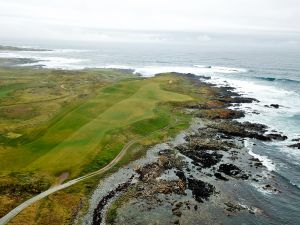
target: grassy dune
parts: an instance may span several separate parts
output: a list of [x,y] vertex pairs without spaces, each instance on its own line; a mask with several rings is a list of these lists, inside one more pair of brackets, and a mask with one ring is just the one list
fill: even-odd
[[20,84],[10,84],[8,85],[7,85],[0,87],[0,101],[3,97],[4,98],[9,94],[13,92],[13,91],[18,89],[22,87],[24,85]]
[[[121,150],[129,141],[139,139],[138,143],[131,147],[119,163],[111,171],[143,155],[149,146],[167,139],[188,126],[191,116],[182,112],[182,103],[206,101],[210,94],[206,87],[197,87],[188,80],[174,74],[166,74],[152,78],[144,79],[133,75],[128,71],[101,70],[77,71],[61,71],[37,69],[16,69],[8,70],[0,68],[0,90],[3,94],[0,100],[0,216],[4,215],[11,209],[27,199],[48,188],[55,183],[62,182],[60,175],[68,173],[67,180],[102,168],[118,155]],[[95,177],[51,196],[31,206],[14,219],[10,224],[27,224],[54,224],[48,221],[55,221],[55,225],[70,223],[72,212],[77,209],[78,205],[85,205],[87,201],[86,196],[91,193],[92,189],[99,181],[99,177]],[[172,125],[166,130],[159,130],[169,125]],[[61,204],[62,199],[68,199],[65,204]],[[49,212],[50,207],[53,213]],[[155,131],[159,131],[150,136]]]
[[[32,142],[27,143],[23,143],[8,151],[1,151],[0,170],[9,172],[14,171],[24,171],[47,172],[56,176],[63,172],[68,172],[73,176],[77,176],[84,167],[97,156],[98,159],[102,157],[108,162],[118,153],[116,151],[112,153],[107,149],[104,151],[101,145],[106,140],[105,136],[111,134],[111,132],[131,127],[132,130],[141,126],[140,121],[145,121],[152,118],[159,117],[155,110],[159,102],[182,101],[189,101],[193,99],[190,96],[169,91],[163,90],[162,85],[166,85],[174,78],[166,76],[149,79],[138,79],[118,82],[104,87],[97,90],[95,95],[70,110],[67,108],[59,113],[63,115],[60,119],[55,118],[49,121],[47,128],[38,135],[34,132],[25,137]],[[158,123],[155,127],[159,128],[165,125],[162,118],[157,118]],[[145,123],[143,130],[147,130],[146,126],[151,124]],[[123,146],[125,142],[120,142],[119,147]]]
[[[61,120],[51,126],[44,136],[33,142],[25,146],[30,155],[30,161],[28,165],[24,159],[25,169],[37,169],[49,171],[56,173],[68,171],[72,174],[76,173],[84,164],[89,162],[96,154],[107,154],[101,148],[99,144],[107,132],[124,127],[139,121],[151,118],[155,116],[154,109],[158,102],[165,101],[187,101],[193,99],[188,96],[162,90],[159,83],[154,80],[141,80],[139,81],[132,81],[126,82],[101,89],[95,97],[83,104],[67,115]],[[38,155],[38,158],[32,162],[32,156]]]

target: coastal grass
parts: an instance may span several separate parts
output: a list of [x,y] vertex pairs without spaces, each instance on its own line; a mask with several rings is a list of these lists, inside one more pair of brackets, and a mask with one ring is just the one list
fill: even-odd
[[[56,120],[50,125],[42,136],[31,142],[15,148],[13,151],[16,154],[7,153],[11,156],[2,155],[2,158],[10,158],[1,163],[0,169],[12,171],[18,170],[27,171],[46,171],[54,175],[58,175],[62,172],[66,171],[76,177],[83,167],[96,157],[103,161],[102,165],[112,160],[117,154],[124,144],[121,140],[119,145],[111,150],[104,150],[102,149],[111,132],[132,126],[136,134],[142,135],[146,134],[155,128],[159,128],[167,124],[169,119],[166,113],[156,114],[155,109],[159,102],[179,101],[189,101],[193,100],[190,96],[169,91],[163,90],[161,85],[169,81],[170,77],[160,77],[151,79],[141,79],[130,81],[124,81],[101,88],[96,95],[66,114],[60,120]],[[27,136],[28,140],[32,138]]]
[[[176,109],[171,112],[173,116],[169,121],[171,126],[164,130],[159,130],[141,138],[137,143],[130,147],[123,158],[112,168],[103,174],[101,174],[83,181],[73,186],[59,192],[53,194],[29,207],[8,224],[22,224],[30,221],[31,224],[50,224],[54,221],[58,224],[72,224],[75,218],[71,215],[78,213],[82,216],[85,215],[88,205],[88,197],[99,183],[99,179],[103,179],[110,174],[117,171],[117,170],[130,162],[139,158],[146,154],[148,148],[156,144],[165,141],[175,136],[180,131],[188,127],[191,117],[190,115],[183,115],[180,111]],[[124,140],[128,133],[135,132],[135,126],[132,126],[132,129],[120,130],[112,132],[111,137],[107,139],[108,143],[110,138],[115,141],[118,138]],[[90,162],[82,173],[84,174],[89,171],[93,171],[98,168],[96,162]],[[166,108],[170,109],[171,105],[164,105],[165,109],[161,110],[166,112]],[[159,124],[157,128],[165,127],[164,124]],[[151,124],[152,118],[147,121]],[[110,147],[105,146],[110,149],[114,146],[110,145]],[[147,123],[145,121],[136,123]],[[118,202],[118,204],[122,204],[123,201]],[[150,130],[154,132],[154,127]]]
[[[18,114],[7,114],[11,117],[0,118],[0,123],[12,124],[11,130],[3,130],[4,134],[9,131],[21,135],[14,139],[2,139],[6,147],[0,149],[0,169],[1,173],[0,184],[6,182],[4,178],[17,183],[22,174],[33,174],[38,177],[42,177],[42,183],[57,183],[61,174],[67,172],[71,175],[66,179],[71,179],[102,168],[115,158],[125,145],[132,140],[139,140],[128,149],[124,157],[111,169],[105,173],[84,181],[50,196],[32,205],[11,221],[11,224],[22,224],[30,222],[30,224],[65,224],[72,223],[74,214],[87,206],[87,198],[101,178],[145,154],[147,149],[154,144],[167,140],[188,126],[192,116],[183,112],[181,106],[190,102],[206,102],[210,94],[207,87],[196,87],[187,79],[175,74],[167,74],[146,79],[135,76],[119,71],[84,71],[80,72],[70,71],[27,71],[22,69],[18,71],[24,76],[20,76],[13,72],[6,76],[7,80],[17,82],[30,82],[30,89],[18,89],[3,98],[6,104],[14,102],[11,96],[16,98],[21,105],[9,107],[15,110],[18,107],[26,108],[21,101],[32,102],[25,105],[31,108],[37,114],[32,114],[28,111],[31,118],[25,120],[20,118]],[[32,194],[28,193],[17,198],[6,195],[0,196],[0,200],[3,206],[0,210],[2,215],[22,202]],[[67,97],[63,99],[51,100],[57,95]],[[44,75],[42,86],[36,79]],[[46,100],[35,104],[37,99]],[[26,96],[21,99],[18,92]],[[46,120],[39,120],[40,116],[44,116]],[[20,124],[30,124],[27,126],[17,126]],[[46,110],[51,108],[51,114]],[[32,93],[39,95],[35,97]],[[21,191],[23,186],[19,185]],[[0,76],[5,74],[0,72]]]
[[[110,131],[119,129],[140,121],[154,117],[154,109],[157,103],[163,101],[188,101],[193,99],[191,97],[162,90],[158,82],[146,81],[141,81],[135,81],[125,82],[116,86],[105,88],[94,98],[85,103],[57,123],[41,138],[28,146],[31,152],[31,157],[36,151],[42,150],[42,156],[29,164],[26,168],[52,171],[54,174],[64,171],[69,171],[73,174],[77,174],[79,169],[86,164],[97,155],[98,158],[102,158],[107,164],[116,156],[118,152],[107,150],[103,152],[101,142]],[[57,141],[57,145],[53,147],[49,144],[53,139]],[[123,145],[122,141],[117,148],[119,150]],[[157,122],[165,122],[161,120]]]
[[[117,82],[139,78],[130,71],[105,69],[96,69],[75,71],[53,70],[23,67],[17,68],[6,68],[0,67],[0,87],[1,91],[0,108],[0,217],[27,199],[48,188],[52,185],[63,181],[59,176],[44,168],[35,170],[26,168],[28,162],[32,159],[38,159],[41,149],[32,155],[30,155],[31,145],[44,136],[51,127],[80,106],[87,101],[97,95],[101,88]],[[49,138],[51,142],[56,140]]]
[[7,96],[14,91],[22,87],[23,86],[25,86],[21,83],[15,83],[13,84],[9,84],[0,86],[0,100],[5,97]]

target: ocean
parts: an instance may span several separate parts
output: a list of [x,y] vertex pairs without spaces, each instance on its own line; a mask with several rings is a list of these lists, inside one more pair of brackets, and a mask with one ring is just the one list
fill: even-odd
[[[46,68],[77,69],[90,68],[114,68],[131,69],[142,76],[149,77],[162,72],[173,72],[190,73],[211,78],[206,81],[221,86],[233,86],[237,92],[245,96],[254,98],[260,101],[249,104],[244,104],[232,107],[243,109],[247,116],[238,120],[262,123],[269,127],[270,132],[275,130],[289,137],[284,141],[262,142],[246,140],[246,145],[252,155],[260,159],[278,183],[281,193],[273,193],[256,186],[247,190],[240,198],[250,198],[253,204],[261,207],[268,218],[260,219],[246,218],[244,224],[300,224],[300,149],[288,147],[288,145],[299,143],[291,140],[300,138],[300,52],[292,49],[252,48],[241,49],[225,48],[207,48],[203,46],[162,44],[126,44],[116,44],[80,45],[70,45],[66,48],[53,44],[38,46],[42,48],[52,49],[54,51],[0,51],[0,57],[7,58],[30,58],[40,61],[30,65],[40,65]],[[279,108],[270,107],[271,104],[278,104]],[[233,221],[232,224],[238,224]]]

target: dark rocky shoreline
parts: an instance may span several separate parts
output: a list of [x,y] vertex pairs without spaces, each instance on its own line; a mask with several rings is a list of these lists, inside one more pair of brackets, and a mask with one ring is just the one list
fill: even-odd
[[101,223],[103,219],[101,213],[103,209],[110,199],[111,200],[116,194],[117,193],[127,189],[129,186],[131,182],[133,177],[131,177],[128,181],[121,184],[119,184],[117,188],[111,191],[104,197],[101,200],[98,204],[96,208],[94,209],[93,218],[93,224],[101,224]]
[[276,193],[280,193],[279,189],[268,179],[272,177],[260,160],[248,154],[245,144],[245,140],[272,141],[282,141],[288,138],[277,131],[268,134],[266,125],[247,122],[242,123],[233,120],[244,116],[244,112],[227,108],[234,104],[249,103],[257,100],[240,96],[230,87],[217,88],[202,82],[192,75],[187,74],[198,85],[207,85],[214,89],[217,93],[211,101],[197,104],[193,103],[183,106],[188,110],[192,109],[195,117],[192,130],[184,132],[182,143],[172,142],[157,152],[157,157],[151,162],[134,167],[133,174],[127,181],[120,184],[101,198],[98,202],[98,206],[93,212],[93,224],[104,224],[105,214],[103,210],[108,201],[121,195],[127,200],[119,204],[114,218],[109,218],[105,223],[122,224],[176,224],[218,224],[224,224],[220,218],[244,213],[260,215],[264,212],[255,206],[242,204],[231,195],[236,186],[242,187],[247,183],[258,183],[265,190]]

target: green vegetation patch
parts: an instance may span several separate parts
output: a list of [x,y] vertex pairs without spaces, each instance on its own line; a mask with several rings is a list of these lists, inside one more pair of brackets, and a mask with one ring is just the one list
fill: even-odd
[[104,137],[111,131],[129,127],[133,125],[137,134],[144,135],[162,126],[157,125],[166,125],[169,119],[166,114],[156,114],[155,109],[160,102],[176,101],[176,102],[193,100],[190,96],[170,91],[164,90],[160,84],[168,82],[169,77],[141,80],[125,81],[106,87],[101,88],[96,95],[65,115],[65,116],[51,125],[42,136],[30,143],[20,146],[18,150],[15,150],[13,155],[10,160],[1,163],[1,169],[18,170],[16,169],[46,171],[56,175],[67,170],[74,176],[79,173],[82,167],[90,162],[94,157],[103,158],[103,164],[107,163],[115,157],[125,143],[121,141],[117,148],[103,150],[101,143]]
[[[18,224],[26,223],[49,224],[56,218],[55,224],[66,224],[62,221],[71,221],[71,215],[78,205],[86,204],[86,200],[82,200],[82,196],[87,196],[97,184],[99,179],[143,155],[150,146],[168,139],[187,127],[192,117],[184,108],[188,104],[205,103],[211,96],[211,90],[205,86],[197,86],[190,80],[176,74],[166,74],[146,79],[132,75],[130,71],[102,70],[85,70],[79,71],[47,70],[23,68],[9,70],[0,68],[0,78],[5,82],[1,85],[24,83],[27,87],[19,87],[6,93],[0,102],[0,154],[0,187],[0,202],[3,206],[0,211],[1,216],[31,196],[46,189],[51,185],[98,170],[111,162],[130,141],[135,140],[134,144],[127,149],[126,153],[116,165],[104,174],[88,179],[69,188],[54,194],[44,199],[15,218]],[[16,192],[7,193],[6,183],[16,186]],[[64,179],[62,174],[69,174]],[[56,213],[49,213],[50,208]],[[15,195],[21,191],[23,195]],[[19,183],[27,184],[20,187]]]
[[0,86],[0,102],[1,100],[1,99],[7,96],[11,93],[20,88],[24,87],[25,85],[21,83],[11,83],[13,84],[9,84]]

